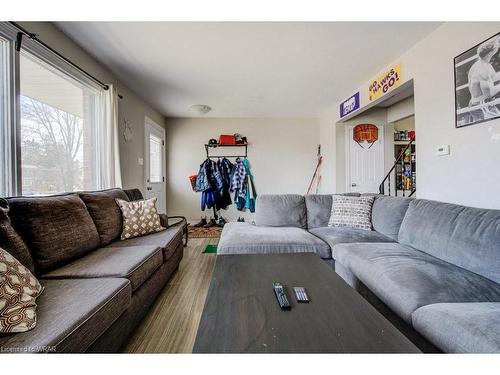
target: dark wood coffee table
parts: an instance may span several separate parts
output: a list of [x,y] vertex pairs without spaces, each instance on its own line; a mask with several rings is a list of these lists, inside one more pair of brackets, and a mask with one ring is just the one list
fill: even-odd
[[[196,353],[415,353],[421,352],[383,316],[340,278],[331,268],[314,253],[295,254],[233,255],[218,256],[193,350]],[[282,311],[278,305],[272,287],[275,280],[288,287],[287,293],[292,306],[290,311]],[[312,302],[298,304],[290,287],[294,286],[304,286]]]

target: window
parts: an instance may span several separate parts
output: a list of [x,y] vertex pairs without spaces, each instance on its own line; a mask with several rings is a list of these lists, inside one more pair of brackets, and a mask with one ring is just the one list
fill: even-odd
[[95,153],[97,113],[100,92],[81,83],[26,51],[22,51],[20,55],[20,120],[21,185],[22,195],[41,195],[80,190],[89,190],[95,188],[95,170],[96,160]]
[[0,195],[8,195],[10,191],[8,184],[8,173],[7,171],[9,163],[9,150],[7,146],[9,137],[8,135],[9,123],[8,109],[9,101],[8,78],[8,65],[7,61],[8,55],[8,41],[0,37],[0,122],[2,125],[0,129],[0,145],[2,146],[0,150]]
[[10,23],[0,21],[0,196],[21,195],[48,195],[63,192],[102,189],[121,186],[121,177],[119,161],[118,118],[117,92],[113,85],[105,85],[73,64],[62,58],[38,41],[25,37],[19,46],[18,29]]
[[150,133],[150,137],[149,141],[150,145],[149,149],[150,153],[149,157],[150,159],[150,183],[158,183],[162,182],[163,178],[163,173],[162,150],[162,139]]

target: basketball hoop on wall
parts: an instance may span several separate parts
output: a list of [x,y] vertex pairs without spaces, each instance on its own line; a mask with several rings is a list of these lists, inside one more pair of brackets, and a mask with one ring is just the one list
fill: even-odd
[[368,149],[372,147],[374,143],[378,140],[378,129],[376,125],[370,124],[358,124],[353,129],[353,139],[360,147],[365,148],[360,142],[367,142],[369,145]]

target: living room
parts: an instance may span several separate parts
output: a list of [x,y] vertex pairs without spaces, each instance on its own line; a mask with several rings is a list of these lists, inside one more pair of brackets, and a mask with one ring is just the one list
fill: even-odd
[[[173,369],[221,373],[245,364],[244,372],[279,368],[286,357],[286,372],[310,371],[310,361],[319,371],[337,360],[340,369],[372,372],[374,360],[393,367],[390,372],[421,372],[436,357],[442,370],[466,371],[498,365],[500,345],[500,170],[500,22],[476,14],[451,16],[445,5],[428,19],[424,5],[413,21],[397,14],[377,16],[381,4],[366,4],[366,17],[329,18],[332,9],[293,4],[286,13],[277,5],[253,4],[247,9],[183,5],[168,10],[173,14],[164,18],[126,7],[118,14],[107,4],[100,16],[68,9],[30,9],[30,16],[13,7],[0,21],[0,119],[0,353],[5,361],[18,366],[25,359],[38,368],[38,358],[47,357],[55,373],[82,361],[82,367],[96,365],[99,357],[113,367],[120,352],[125,372],[171,365]],[[430,354],[484,354],[480,356],[434,356]],[[220,358],[232,364],[221,370]],[[59,354],[39,357],[35,353]],[[206,355],[174,356],[181,353]]]

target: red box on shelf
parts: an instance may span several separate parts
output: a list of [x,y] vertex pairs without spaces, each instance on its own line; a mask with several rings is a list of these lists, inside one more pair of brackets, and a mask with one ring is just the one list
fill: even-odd
[[235,145],[236,143],[236,139],[234,135],[220,135],[219,138],[219,144],[222,145]]

